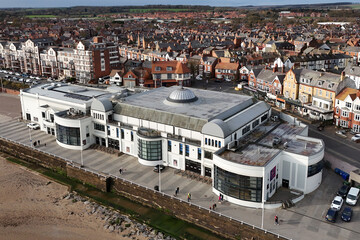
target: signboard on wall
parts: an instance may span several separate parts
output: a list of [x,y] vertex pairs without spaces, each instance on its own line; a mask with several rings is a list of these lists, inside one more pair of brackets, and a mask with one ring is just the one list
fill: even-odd
[[276,173],[276,165],[270,172],[270,182],[274,177],[275,179]]

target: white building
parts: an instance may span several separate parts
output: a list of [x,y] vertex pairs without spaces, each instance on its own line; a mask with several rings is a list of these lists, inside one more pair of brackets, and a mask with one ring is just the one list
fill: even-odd
[[41,130],[55,134],[58,144],[69,149],[85,149],[94,143],[112,148],[136,157],[141,164],[151,166],[161,164],[212,178],[213,190],[216,194],[223,194],[226,200],[240,205],[252,207],[262,207],[264,202],[271,198],[280,186],[298,190],[306,194],[316,189],[321,184],[324,149],[322,140],[307,137],[307,126],[301,124],[296,120],[284,115],[283,119],[289,121],[270,121],[271,109],[265,102],[257,102],[251,97],[233,94],[196,89],[186,89],[175,86],[167,88],[164,87],[118,99],[114,93],[76,86],[61,84],[45,84],[21,91],[22,114],[25,119],[37,122],[41,125]]

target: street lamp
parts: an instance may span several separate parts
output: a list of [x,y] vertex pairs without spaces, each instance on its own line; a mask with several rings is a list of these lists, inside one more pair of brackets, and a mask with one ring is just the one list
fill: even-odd
[[161,174],[160,165],[158,165],[159,177],[159,192],[161,192]]
[[29,131],[30,147],[32,147],[32,142],[31,131],[30,127],[28,127]]

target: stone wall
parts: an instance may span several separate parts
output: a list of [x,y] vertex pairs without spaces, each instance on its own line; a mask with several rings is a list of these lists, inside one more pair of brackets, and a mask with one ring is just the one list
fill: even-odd
[[84,183],[86,183],[97,188],[104,192],[108,192],[110,190],[108,189],[109,183],[109,176],[105,174],[99,174],[95,172],[89,171],[83,168],[78,164],[74,163],[75,164],[68,163],[66,167],[67,176],[79,180]]
[[167,195],[165,195],[147,188],[131,183],[121,179],[112,177],[110,190],[133,200],[154,208],[159,208],[166,212],[171,213],[178,218],[195,224],[218,234],[224,237],[232,239],[246,239],[263,240],[282,239],[282,238],[270,233],[266,233],[257,229],[253,229],[253,227],[220,215],[214,212],[201,208],[192,204]]
[[49,169],[57,169],[66,170],[66,161],[62,159],[48,154],[43,152],[37,151],[33,151],[37,149],[11,142],[0,138],[0,151],[4,152],[8,154],[16,157],[23,160],[36,164]]
[[1,88],[0,86],[0,92],[3,92],[9,94],[15,95],[19,95],[20,93],[20,91],[6,88]]

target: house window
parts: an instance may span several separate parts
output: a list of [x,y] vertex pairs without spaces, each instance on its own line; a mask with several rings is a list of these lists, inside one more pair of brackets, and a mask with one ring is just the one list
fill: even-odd
[[172,143],[169,139],[168,142],[168,152],[171,152]]
[[170,73],[168,73],[167,76],[168,79],[172,79],[172,74]]
[[248,132],[250,131],[250,125],[248,125],[242,129],[242,135],[244,135]]
[[348,126],[348,122],[343,120],[340,120],[340,126],[343,127],[347,128]]
[[124,139],[124,129],[121,129],[121,139]]
[[355,110],[360,111],[360,105],[356,105],[354,106]]
[[212,138],[212,144],[210,145],[214,146],[214,140]]
[[354,120],[359,121],[360,121],[360,114],[357,114],[354,116]]
[[179,154],[182,155],[183,153],[183,145],[181,142],[179,145]]
[[187,156],[188,158],[189,154],[189,145],[185,145],[185,156]]
[[116,137],[119,138],[119,128],[116,128]]
[[201,148],[198,148],[198,155],[197,159],[200,160],[201,160]]
[[97,123],[94,123],[94,129],[99,131],[103,131],[104,133],[105,129],[105,126]]
[[207,145],[207,138],[205,138],[205,145]]
[[42,118],[45,118],[45,112],[42,112]]
[[131,141],[134,141],[134,136],[132,130],[131,133]]
[[351,106],[352,104],[348,102],[346,102],[345,105],[346,107],[351,108]]
[[221,141],[219,141],[218,144],[219,148],[221,148]]
[[155,67],[155,71],[161,71],[161,67],[157,66]]
[[255,120],[252,124],[252,128],[255,128],[258,124],[259,126],[259,119]]
[[217,139],[216,141],[215,139],[215,147],[217,147],[218,143]]
[[172,71],[172,67],[166,67],[167,72],[168,71]]
[[211,159],[212,161],[213,157],[213,153],[208,151],[204,151],[204,157],[208,159]]
[[261,122],[263,122],[268,118],[268,114],[266,114],[261,117]]
[[110,135],[110,126],[107,126],[107,134]]
[[344,117],[348,117],[349,116],[349,112],[345,111],[342,111],[342,116]]

